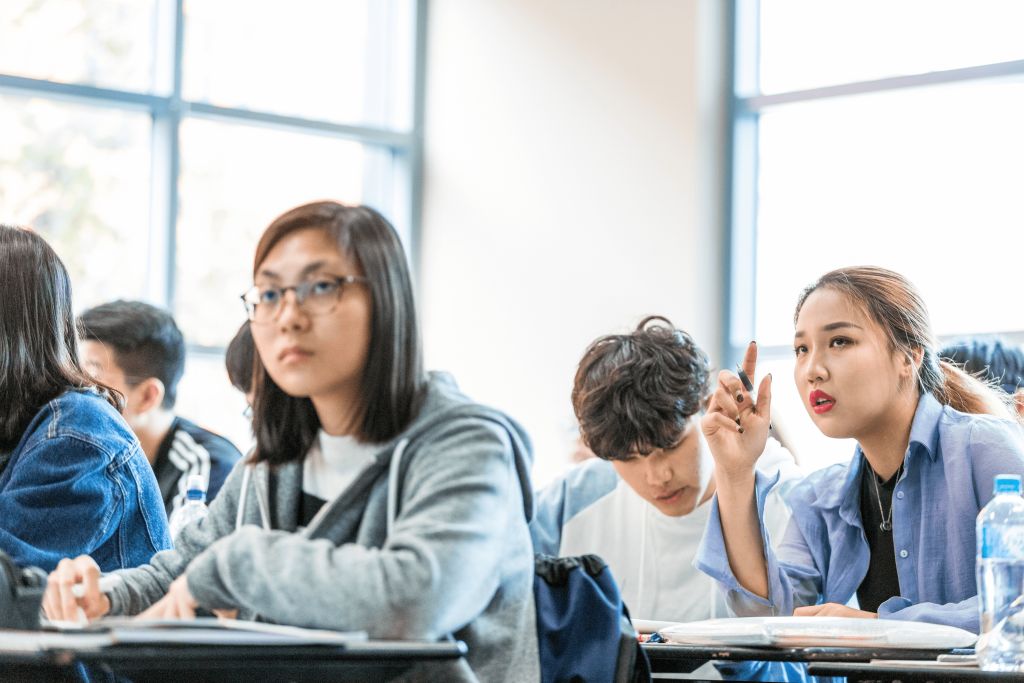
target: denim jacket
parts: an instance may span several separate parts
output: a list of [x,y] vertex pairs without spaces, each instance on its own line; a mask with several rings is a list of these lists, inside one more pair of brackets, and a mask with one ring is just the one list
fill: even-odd
[[102,397],[90,391],[69,391],[46,404],[32,420],[0,475],[0,545],[19,565],[34,565],[51,572],[62,558],[90,554],[104,572],[146,564],[154,553],[172,547],[160,491],[150,466],[135,436],[120,416]]

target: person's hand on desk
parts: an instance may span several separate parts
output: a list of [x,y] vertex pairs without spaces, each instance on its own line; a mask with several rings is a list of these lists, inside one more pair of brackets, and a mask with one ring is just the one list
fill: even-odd
[[[83,555],[73,559],[66,558],[60,561],[56,569],[49,574],[43,601],[43,609],[49,620],[77,622],[79,618],[79,607],[88,619],[92,619],[108,613],[111,606],[108,598],[99,588],[100,567],[89,555]],[[84,590],[81,598],[75,598],[72,589],[76,584],[82,584]]]
[[[181,575],[170,586],[166,595],[139,615],[139,619],[190,619],[196,617],[196,608],[200,606],[189,592],[186,575]],[[220,618],[234,619],[237,615],[237,609],[230,610],[212,610]]]
[[172,582],[165,596],[139,615],[139,619],[190,619],[195,617],[195,610],[199,605],[190,592],[187,583],[187,576],[183,574]]
[[864,618],[877,618],[878,614],[851,608],[841,604],[829,602],[829,603],[800,607],[794,610],[793,616],[810,616],[833,617]]

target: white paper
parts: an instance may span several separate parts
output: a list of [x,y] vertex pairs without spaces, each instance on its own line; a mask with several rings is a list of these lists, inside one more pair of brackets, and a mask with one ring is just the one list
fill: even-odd
[[91,634],[104,635],[111,643],[192,643],[196,644],[339,645],[367,640],[367,632],[340,632],[296,627],[243,620],[203,617],[192,619],[145,620],[134,617],[105,617],[90,621],[87,625],[76,624],[72,622],[49,622],[49,626],[61,629],[64,633],[52,635]]
[[107,633],[64,633],[24,631],[0,630],[0,652],[16,652],[23,653],[54,649],[86,650],[98,649],[113,644],[113,637]]
[[727,646],[826,647],[879,647],[919,649],[967,648],[977,640],[976,635],[965,630],[949,626],[917,622],[833,617],[747,617],[743,618],[719,619],[681,624],[658,631],[670,642],[695,645]]
[[631,619],[631,623],[636,631],[641,634],[652,634],[671,627],[682,625],[681,622],[673,622],[649,620],[637,619]]

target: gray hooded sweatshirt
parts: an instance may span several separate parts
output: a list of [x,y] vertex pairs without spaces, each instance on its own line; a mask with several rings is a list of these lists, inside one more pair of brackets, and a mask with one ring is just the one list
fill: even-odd
[[206,609],[239,609],[239,618],[342,631],[365,630],[374,639],[436,639],[450,633],[467,644],[469,667],[419,669],[415,679],[477,679],[484,682],[540,682],[533,591],[534,560],[528,522],[533,510],[528,472],[533,457],[528,436],[518,424],[496,410],[474,404],[459,392],[450,375],[432,372],[423,407],[408,429],[384,446],[372,462],[336,500],[327,502],[305,530],[297,531],[303,472],[302,460],[276,468],[240,462],[230,474],[204,520],[187,526],[178,536],[175,549],[156,553],[148,565],[118,572],[123,579],[111,595],[111,614],[138,614],[162,597],[174,579],[185,572],[191,594]]

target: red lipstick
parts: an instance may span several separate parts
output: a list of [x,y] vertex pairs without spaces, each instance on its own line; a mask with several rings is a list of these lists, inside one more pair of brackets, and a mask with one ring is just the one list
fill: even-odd
[[810,393],[809,398],[810,405],[816,414],[822,414],[827,412],[833,408],[835,404],[835,399],[824,392],[816,389]]

